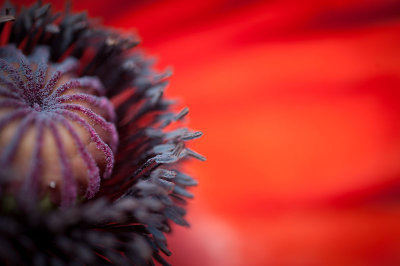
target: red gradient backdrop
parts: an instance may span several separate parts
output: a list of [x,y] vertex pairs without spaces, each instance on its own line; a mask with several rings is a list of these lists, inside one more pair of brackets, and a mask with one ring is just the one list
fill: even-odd
[[227,1],[166,1],[90,0],[74,2],[74,10],[88,10],[91,16],[102,16],[105,24],[125,30],[135,29],[142,38],[142,49],[158,58],[158,68],[173,66],[174,74],[166,95],[179,98],[191,109],[190,126],[205,133],[203,138],[194,142],[192,147],[208,157],[208,162],[191,164],[188,168],[201,182],[194,191],[196,198],[190,205],[188,218],[192,225],[191,229],[176,228],[169,242],[174,254],[170,261],[176,265],[294,265],[400,265],[400,2],[396,0]]

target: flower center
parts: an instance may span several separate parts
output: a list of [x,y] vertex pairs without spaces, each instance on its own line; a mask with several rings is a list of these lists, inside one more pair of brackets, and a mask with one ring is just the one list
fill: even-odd
[[57,65],[49,65],[42,59],[48,57],[48,50],[42,47],[37,49],[28,58],[23,55],[13,46],[8,46],[0,49],[0,54],[5,56],[0,59],[1,68],[0,73],[0,167],[9,167],[14,176],[16,186],[24,192],[49,195],[56,202],[60,202],[67,205],[73,203],[77,196],[81,195],[90,198],[98,191],[101,177],[105,178],[110,177],[114,162],[114,154],[118,141],[118,136],[113,121],[115,117],[113,106],[106,97],[102,97],[103,89],[101,82],[97,79],[90,77],[74,78],[73,73],[77,65],[76,60],[68,59]]

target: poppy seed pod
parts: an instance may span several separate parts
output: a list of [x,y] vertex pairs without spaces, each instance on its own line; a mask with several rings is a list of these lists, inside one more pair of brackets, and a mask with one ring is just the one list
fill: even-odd
[[0,91],[1,121],[0,130],[2,130],[1,141],[2,152],[1,163],[4,167],[10,166],[16,176],[25,177],[21,181],[26,187],[24,192],[32,198],[38,189],[54,194],[53,198],[60,194],[62,205],[69,205],[75,200],[79,184],[86,192],[86,197],[91,198],[98,190],[100,186],[99,166],[103,164],[102,171],[104,177],[110,177],[114,162],[114,153],[117,147],[118,137],[115,125],[107,120],[115,120],[114,109],[110,101],[105,97],[100,97],[105,91],[97,77],[88,77],[72,78],[73,69],[77,67],[78,61],[72,58],[68,58],[61,63],[48,65],[47,59],[50,52],[46,46],[36,48],[27,59],[15,46],[0,47],[2,74],[1,79],[3,86]]

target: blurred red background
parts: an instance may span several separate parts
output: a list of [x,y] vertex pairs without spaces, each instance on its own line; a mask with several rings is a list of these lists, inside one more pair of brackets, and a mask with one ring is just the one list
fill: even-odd
[[[135,29],[142,38],[142,49],[158,58],[158,69],[173,66],[174,74],[167,92],[169,97],[182,99],[182,104],[191,108],[190,127],[205,133],[203,138],[194,142],[192,147],[208,157],[207,163],[192,163],[188,169],[201,183],[194,191],[196,198],[190,203],[188,219],[192,225],[190,229],[176,228],[170,240],[170,247],[174,254],[170,260],[175,265],[400,265],[400,13],[399,0],[257,1],[223,1],[219,0],[173,1],[89,0],[74,2],[74,10],[88,10],[89,15],[103,18],[104,24],[128,31]],[[61,3],[53,1],[57,8],[63,7]]]

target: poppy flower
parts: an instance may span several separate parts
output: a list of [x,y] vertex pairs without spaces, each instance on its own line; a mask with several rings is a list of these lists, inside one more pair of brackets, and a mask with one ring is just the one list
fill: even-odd
[[[193,144],[193,148],[207,154],[208,162],[203,165],[191,165],[191,171],[201,179],[187,217],[191,223],[191,229],[176,227],[169,239],[169,246],[175,253],[169,260],[175,265],[397,265],[400,261],[399,202],[399,93],[399,5],[397,0],[359,0],[295,1],[289,0],[255,1],[136,1],[115,0],[111,1],[74,1],[74,9],[88,11],[91,16],[102,17],[104,24],[124,30],[136,28],[147,51],[159,58],[158,67],[173,66],[175,75],[170,78],[172,85],[166,93],[174,97],[181,96],[191,108],[192,125],[205,131],[206,138]],[[64,6],[55,0],[54,5],[60,9]]]
[[154,265],[154,260],[164,265],[169,265],[163,256],[170,254],[164,234],[171,231],[171,222],[187,227],[188,223],[184,218],[186,199],[194,196],[186,189],[198,183],[182,171],[181,162],[193,157],[204,161],[204,157],[187,147],[186,142],[203,135],[181,127],[181,121],[188,113],[187,107],[176,113],[172,108],[174,102],[162,96],[171,72],[156,72],[147,56],[137,50],[138,40],[135,35],[126,35],[100,25],[83,14],[70,13],[68,9],[60,13],[53,13],[50,4],[43,4],[39,1],[28,7],[20,9],[7,2],[1,11],[0,28],[2,44],[0,48],[0,166],[0,200],[2,208],[0,214],[0,261],[6,265],[67,265],[74,264],[97,265]]

